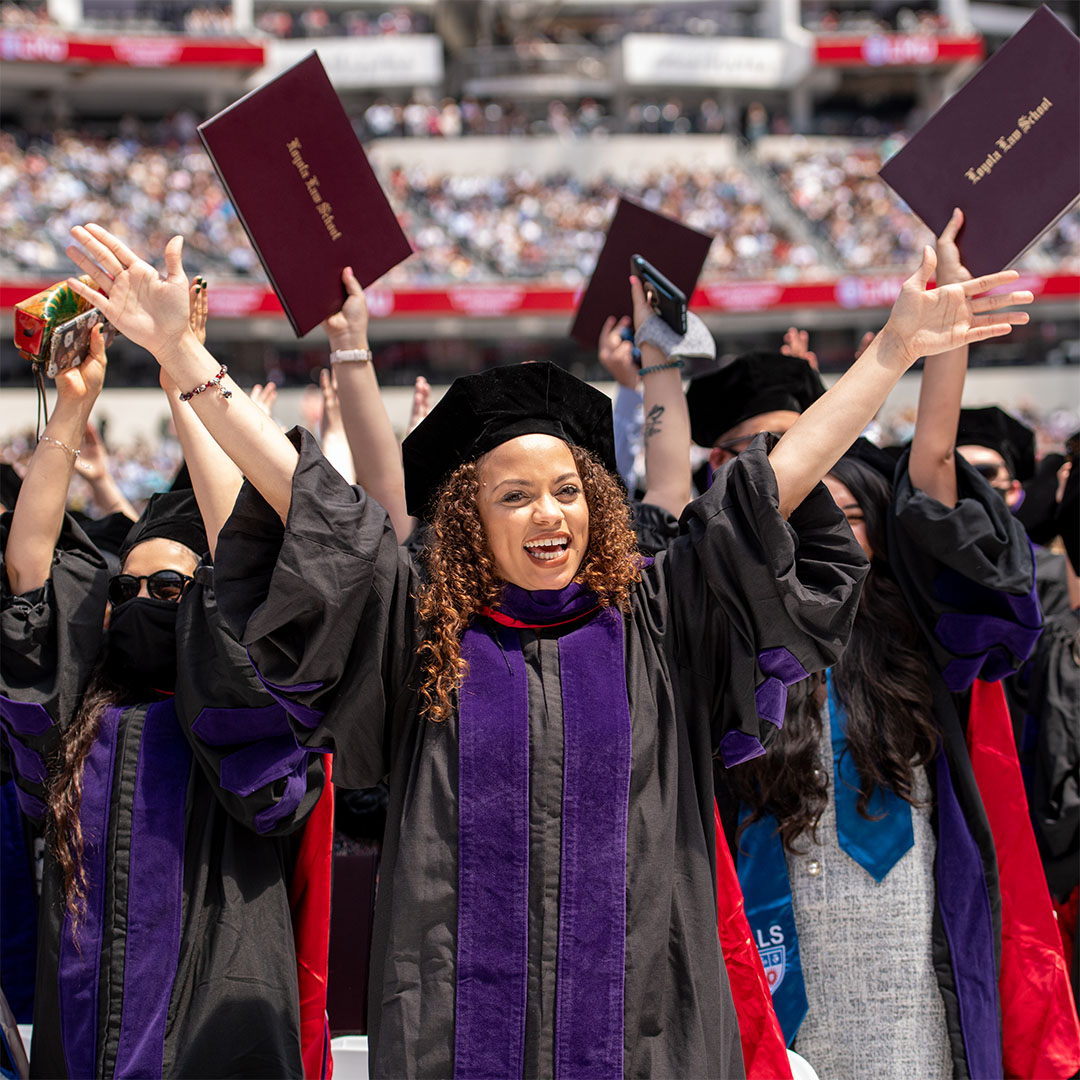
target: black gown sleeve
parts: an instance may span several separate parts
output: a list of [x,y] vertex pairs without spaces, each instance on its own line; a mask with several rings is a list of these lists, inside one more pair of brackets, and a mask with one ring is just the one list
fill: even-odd
[[888,519],[888,559],[937,667],[950,691],[962,692],[977,678],[994,682],[1017,670],[1032,651],[1042,626],[1031,546],[1023,528],[988,482],[957,454],[958,503],[950,508],[912,485],[905,456],[898,465],[892,510]]
[[748,450],[718,472],[711,488],[687,507],[681,519],[684,532],[668,549],[667,565],[672,617],[672,646],[677,664],[693,671],[698,692],[710,694],[714,746],[728,767],[759,755],[783,721],[788,686],[836,662],[850,634],[868,561],[824,485],[819,484],[785,522],[780,513],[777,483],[767,454],[775,439],[760,435]]
[[658,506],[638,500],[633,500],[631,504],[632,510],[631,524],[636,536],[639,550],[646,555],[654,555],[666,549],[679,533],[679,520],[668,511]]
[[175,703],[177,715],[198,763],[220,803],[236,819],[261,836],[288,834],[303,824],[322,792],[325,779],[323,755],[302,745],[292,730],[286,710],[262,686],[245,651],[222,619],[214,593],[212,568],[202,563],[195,572],[195,580],[183,596],[177,622],[178,664]]
[[1029,703],[1037,734],[1031,796],[1031,808],[1036,834],[1051,890],[1060,898],[1067,897],[1080,881],[1080,731],[1077,726],[1080,715],[1080,611],[1068,611],[1049,620],[1033,657],[1031,689]]
[[[18,597],[10,593],[5,565],[0,564],[0,731],[9,749],[21,808],[34,819],[43,817],[46,762],[75,715],[102,644],[107,582],[106,562],[71,517],[65,517],[49,579],[43,587]],[[5,553],[12,515],[0,517],[0,555]]]
[[308,432],[296,428],[290,435],[301,454],[293,477],[291,505],[286,526],[250,483],[245,484],[218,541],[214,579],[220,612],[248,653],[263,686],[288,713],[293,731],[304,746],[334,751],[336,783],[349,788],[373,787],[389,772],[390,762],[408,717],[409,681],[418,642],[414,598],[418,577],[406,552],[400,548],[385,510],[359,487],[350,487],[326,461]]

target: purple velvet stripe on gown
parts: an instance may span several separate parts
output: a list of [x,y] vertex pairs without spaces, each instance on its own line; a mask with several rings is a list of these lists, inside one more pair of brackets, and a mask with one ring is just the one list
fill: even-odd
[[631,726],[626,683],[622,615],[608,607],[581,628],[559,639],[564,735],[562,850],[556,1003],[555,1076],[561,1080],[614,1080],[623,1076],[627,823],[631,762]]
[[43,736],[53,724],[53,720],[43,705],[36,702],[20,702],[0,694],[0,718],[17,734],[28,736]]
[[255,830],[262,835],[269,832],[283,819],[296,810],[307,791],[306,774],[310,753],[331,753],[331,748],[307,749],[301,745],[292,732],[285,707],[277,703],[268,706],[245,708],[204,708],[192,724],[192,730],[203,742],[216,747],[234,745],[238,748],[220,759],[219,777],[222,788],[243,798],[275,780],[285,779],[285,787],[273,804],[258,812],[254,818]]
[[454,1075],[459,1080],[500,1080],[523,1073],[528,944],[529,761],[528,687],[518,631],[489,623],[498,643],[484,627],[469,627],[462,640],[462,656],[470,667],[459,697],[459,731],[458,850],[459,876]]
[[1002,1037],[999,1020],[993,922],[982,860],[956,796],[946,755],[941,751],[935,759],[938,813],[938,842],[936,864],[938,903],[947,940],[958,1000],[963,1040],[970,1075],[979,1080],[994,1080],[1003,1076]]
[[72,939],[72,920],[70,911],[65,911],[61,935],[58,965],[58,991],[61,1033],[68,1077],[89,1077],[97,1075],[98,995],[105,895],[105,867],[109,811],[111,799],[118,724],[122,709],[109,708],[103,711],[98,733],[85,759],[80,814],[84,844],[82,861],[87,883],[87,898],[78,925],[78,944]]
[[186,796],[191,769],[191,752],[170,700],[151,705],[147,710],[140,744],[132,814],[122,1014],[115,1069],[115,1077],[161,1076],[166,1022],[179,956],[182,918]]
[[317,691],[323,686],[322,682],[307,683],[288,686],[272,683],[262,675],[251,656],[250,650],[246,650],[254,672],[271,697],[301,724],[312,729],[318,726],[325,714],[321,711],[293,700],[289,695],[301,693],[309,693]]
[[942,613],[934,627],[934,634],[940,643],[955,658],[942,670],[946,685],[954,693],[969,689],[976,677],[995,682],[1018,669],[1034,648],[1042,629],[1042,619],[1034,577],[1029,593],[1016,595],[982,585],[951,571],[942,571],[934,581],[935,592],[939,600],[959,610]]

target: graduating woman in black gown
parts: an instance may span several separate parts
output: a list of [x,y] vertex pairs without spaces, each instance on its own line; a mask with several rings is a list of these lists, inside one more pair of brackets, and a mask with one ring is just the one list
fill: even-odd
[[[459,380],[405,444],[406,484],[411,510],[426,510],[434,532],[425,577],[398,546],[384,510],[331,471],[305,432],[285,438],[256,411],[182,325],[179,303],[186,287],[177,237],[167,246],[165,279],[103,228],[75,229],[82,250],[70,249],[79,266],[112,279],[109,296],[81,289],[123,332],[149,349],[180,387],[206,387],[193,400],[196,413],[249,479],[221,536],[215,575],[219,604],[306,745],[335,749],[339,782],[363,787],[389,775],[391,795],[377,914],[372,983],[373,1073],[380,1076],[741,1076],[744,1068],[717,935],[712,754],[733,763],[762,754],[773,727],[763,706],[793,681],[834,661],[847,634],[866,561],[819,481],[915,357],[1007,331],[1009,321],[985,314],[1010,300],[969,298],[1014,277],[1009,274],[927,293],[933,253],[907,285],[877,345],[774,448],[762,437],[686,513],[687,534],[651,562],[638,560],[614,466],[608,401],[550,364],[523,365]],[[646,374],[681,395],[678,371],[647,346]],[[638,288],[634,303],[639,327],[652,315]]]
[[[11,755],[21,808],[48,829],[40,906],[31,1075],[38,1076],[297,1076],[305,1074],[294,928],[299,910],[289,896],[298,863],[306,866],[319,837],[301,826],[313,815],[322,829],[328,861],[332,810],[326,811],[323,756],[300,748],[280,707],[264,692],[216,609],[210,570],[200,559],[214,545],[216,506],[235,497],[234,468],[192,416],[176,416],[203,514],[191,490],[156,495],[123,544],[121,574],[109,578],[104,558],[63,510],[79,440],[102,383],[106,357],[95,332],[94,349],[82,366],[57,377],[58,402],[35,453],[15,510],[0,521],[3,568],[0,728]],[[327,1049],[323,1006],[316,1008],[316,1039]]]

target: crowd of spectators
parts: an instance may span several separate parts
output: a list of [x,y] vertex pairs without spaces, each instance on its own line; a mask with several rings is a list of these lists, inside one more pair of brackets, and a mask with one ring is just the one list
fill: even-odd
[[11,132],[0,132],[0,225],[5,237],[3,261],[20,272],[70,273],[65,253],[71,225],[92,220],[109,220],[118,234],[141,250],[162,251],[170,235],[184,234],[193,270],[226,276],[261,274],[257,258],[205,152],[195,139],[194,118],[182,114],[160,125],[157,140],[146,139],[135,121],[127,121],[112,138],[97,138],[60,130],[48,141],[36,140],[21,148]]
[[858,35],[894,32],[913,34],[939,34],[949,30],[950,22],[947,16],[937,8],[911,7],[889,0],[863,0],[856,6],[837,6],[827,0],[802,0],[802,22],[805,27],[818,33],[854,34]]
[[42,0],[15,2],[15,0],[3,0],[0,4],[0,28],[16,30],[33,30],[53,26],[53,21],[49,15],[46,3]]
[[[931,233],[906,207],[877,175],[882,165],[900,146],[902,140],[893,137],[876,142],[852,142],[823,149],[805,148],[770,164],[772,173],[796,209],[806,217],[817,234],[836,251],[844,268],[857,272],[891,267],[904,268],[917,264],[924,245],[933,241]],[[1080,273],[1080,211],[1074,210],[1062,218],[1023,259],[1022,266],[1035,272]]]
[[753,141],[766,134],[789,134],[792,128],[783,112],[770,113],[759,103],[752,103],[744,109],[733,107],[725,110],[715,98],[707,97],[698,102],[684,102],[676,96],[632,99],[622,114],[612,113],[607,102],[590,97],[567,101],[556,99],[534,102],[445,97],[436,101],[431,94],[420,94],[407,102],[378,97],[357,115],[358,131],[364,140],[384,138],[454,138],[468,136],[535,136],[554,135],[569,139],[603,137],[618,134],[716,134],[735,133]]
[[[605,179],[586,183],[567,175],[534,176],[524,172],[492,177],[466,173],[432,175],[420,169],[395,169],[383,181],[419,254],[399,268],[399,280],[421,282],[489,280],[508,277],[576,284],[590,273],[618,193],[626,194],[716,236],[707,270],[715,276],[760,276],[783,270],[809,269],[815,257],[769,220],[754,181],[737,165],[720,170],[673,170],[618,187]],[[105,139],[59,131],[51,140],[34,140],[22,148],[11,131],[0,134],[0,224],[7,238],[5,260],[15,272],[62,273],[69,269],[64,251],[72,224],[95,219],[107,220],[129,243],[143,250],[160,251],[169,236],[179,232],[187,237],[186,257],[193,271],[239,276],[259,275],[257,260],[203,150],[193,140],[181,138],[191,121],[176,117],[163,130],[170,138],[154,144],[133,138],[130,130]]]
[[[182,463],[181,447],[170,427],[156,439],[138,437],[132,441],[110,438],[107,429],[100,432],[109,447],[109,467],[113,478],[125,496],[139,512],[152,493],[169,488]],[[20,476],[28,464],[35,448],[35,433],[29,429],[0,442],[0,462],[13,465]],[[93,506],[91,488],[76,470],[71,484],[69,508],[94,517],[100,516],[100,509]]]
[[256,10],[255,23],[257,29],[272,36],[283,39],[429,33],[433,31],[433,22],[429,13],[400,6],[380,12],[369,8],[352,10],[328,9],[317,5],[279,6]]
[[756,277],[809,270],[817,257],[812,250],[794,243],[786,231],[769,221],[754,180],[737,165],[718,170],[671,169],[617,185],[608,178],[587,182],[568,174],[536,176],[524,171],[498,176],[432,174],[420,168],[392,170],[387,188],[418,254],[399,270],[415,279],[433,283],[442,280],[538,279],[576,286],[591,274],[618,194],[627,195],[715,237],[704,272],[706,277]]
[[[808,223],[803,238],[776,221],[752,172],[737,162],[724,167],[669,168],[651,174],[645,165],[635,180],[583,179],[569,172],[541,175],[522,170],[492,176],[472,173],[465,167],[441,174],[416,166],[392,168],[381,180],[417,253],[393,273],[396,284],[528,280],[575,286],[590,275],[618,194],[626,195],[714,236],[705,278],[806,278],[824,273],[817,250],[805,240],[813,232],[836,253],[836,265],[853,272],[910,268],[931,236],[876,175],[896,141],[831,145],[824,149],[793,141],[791,155],[769,164],[774,182]],[[134,248],[160,252],[171,235],[184,234],[188,269],[219,278],[262,279],[259,261],[196,136],[194,115],[179,113],[149,128],[130,118],[106,135],[61,130],[35,139],[10,131],[0,132],[0,225],[6,238],[0,264],[5,273],[43,276],[71,271],[65,252],[72,224],[103,219]],[[1031,270],[1080,273],[1080,212],[1074,211],[1060,222],[1022,264]]]
[[823,150],[808,150],[772,164],[772,172],[792,203],[839,255],[845,266],[856,271],[882,267],[907,266],[917,261],[924,245],[933,239],[926,228],[906,210],[877,175],[884,157],[880,145],[838,146]]

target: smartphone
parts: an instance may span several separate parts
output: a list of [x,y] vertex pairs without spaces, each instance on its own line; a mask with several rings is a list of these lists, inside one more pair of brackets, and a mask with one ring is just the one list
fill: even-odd
[[54,326],[49,340],[45,374],[51,379],[71,367],[78,367],[89,353],[91,329],[101,322],[103,343],[107,349],[115,338],[115,330],[97,309],[92,308],[71,319]]
[[687,295],[640,255],[633,255],[631,259],[631,272],[641,280],[647,299],[668,326],[681,335],[687,332]]

